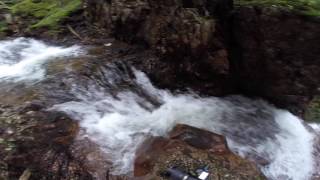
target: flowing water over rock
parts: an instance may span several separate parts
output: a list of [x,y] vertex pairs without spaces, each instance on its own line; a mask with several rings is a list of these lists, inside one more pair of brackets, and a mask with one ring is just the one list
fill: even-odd
[[48,60],[56,58],[61,58],[64,56],[78,55],[80,51],[78,46],[75,46],[67,48],[48,46],[42,42],[31,39],[22,38],[18,38],[18,39],[6,41],[2,41],[0,44],[0,80],[3,81],[5,80],[10,81],[33,80],[38,80],[42,78],[45,74],[45,69],[41,67],[44,63],[48,62]]
[[[47,105],[48,111],[63,111],[80,124],[79,139],[89,139],[97,144],[106,154],[105,158],[113,164],[113,174],[129,174],[133,169],[133,163],[137,149],[148,136],[165,136],[177,124],[186,124],[221,134],[225,136],[232,151],[244,157],[254,160],[269,179],[285,179],[302,180],[309,179],[318,171],[316,157],[319,152],[314,148],[319,136],[313,128],[302,122],[299,118],[284,110],[278,109],[261,100],[252,100],[239,96],[232,96],[224,98],[210,97],[200,97],[194,93],[184,94],[174,94],[168,91],[158,89],[153,86],[145,74],[122,62],[112,63],[105,63],[101,61],[93,61],[85,65],[87,70],[78,72],[68,72],[71,70],[65,70],[67,74],[55,78],[58,82],[46,78],[46,72],[53,68],[54,64],[50,64],[48,60],[58,61],[62,57],[80,55],[81,49],[77,46],[66,48],[49,46],[39,41],[21,38],[14,40],[0,42],[0,79],[2,84],[11,83],[19,83],[34,80],[52,83],[63,83],[63,88],[47,87],[51,99],[58,98]],[[67,65],[62,65],[63,69],[67,69]]]

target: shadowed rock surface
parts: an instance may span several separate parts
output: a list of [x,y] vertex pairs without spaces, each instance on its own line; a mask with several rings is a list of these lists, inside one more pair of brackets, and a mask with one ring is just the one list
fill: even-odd
[[237,7],[233,16],[233,26],[234,40],[236,45],[238,56],[233,57],[233,62],[236,70],[235,75],[239,87],[244,92],[248,94],[262,96],[282,107],[288,108],[297,113],[301,114],[314,95],[319,94],[320,74],[319,68],[320,64],[319,41],[320,43],[320,23],[319,19],[312,17],[308,17],[296,14],[280,7],[258,7],[251,6],[247,7]]
[[226,141],[224,137],[210,132],[184,125],[177,125],[170,133],[168,138],[155,137],[147,140],[138,152],[138,155],[135,162],[135,168],[134,172],[135,176],[139,176],[143,179],[166,179],[164,175],[167,169],[173,167],[177,167],[189,173],[193,172],[198,168],[199,168],[209,165],[210,179],[236,179],[240,180],[251,179],[266,179],[264,177],[253,163],[242,159],[235,155],[228,149]]
[[319,65],[320,54],[318,50],[320,39],[319,34],[319,18],[298,13],[285,6],[256,4],[252,3],[247,5],[238,4],[234,5],[232,1],[180,0],[171,1],[167,0],[155,1],[134,1],[118,0],[104,1],[94,0],[85,2],[85,10],[87,19],[109,34],[119,39],[132,43],[145,45],[153,50],[158,58],[149,60],[143,60],[139,62],[143,68],[159,86],[179,89],[186,86],[204,94],[215,95],[219,96],[234,93],[241,93],[250,96],[264,97],[278,106],[289,109],[296,114],[302,115],[307,105],[315,94],[319,94]]

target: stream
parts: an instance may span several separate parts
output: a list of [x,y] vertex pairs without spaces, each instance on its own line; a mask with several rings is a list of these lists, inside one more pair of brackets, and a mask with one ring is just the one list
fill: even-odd
[[[88,138],[99,145],[102,151],[109,155],[107,159],[113,163],[113,174],[125,174],[132,171],[136,150],[148,136],[165,136],[177,124],[186,124],[211,131],[222,135],[226,137],[230,149],[235,153],[245,158],[255,161],[263,173],[271,180],[300,180],[315,179],[319,177],[318,170],[318,149],[319,125],[305,123],[298,117],[285,110],[276,108],[262,100],[254,100],[239,96],[231,96],[223,98],[213,97],[201,97],[195,93],[176,94],[169,91],[156,88],[144,73],[125,63],[111,63],[98,66],[93,73],[85,76],[72,75],[66,64],[62,69],[66,75],[62,75],[58,72],[49,74],[48,70],[56,63],[62,65],[64,58],[79,61],[76,57],[86,57],[86,48],[78,46],[64,47],[52,46],[37,40],[25,38],[18,38],[11,40],[0,41],[0,80],[1,88],[7,90],[6,86],[15,87],[19,84],[25,84],[21,87],[32,88],[35,84],[37,87],[55,77],[66,84],[68,88],[61,89],[52,87],[51,96],[52,101],[47,108],[48,111],[58,111],[65,112],[73,119],[78,121],[81,129],[78,135],[79,138]],[[52,81],[57,84],[61,82]]]

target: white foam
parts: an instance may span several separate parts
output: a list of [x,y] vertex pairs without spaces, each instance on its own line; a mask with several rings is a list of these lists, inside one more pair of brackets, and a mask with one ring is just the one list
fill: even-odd
[[269,179],[307,180],[312,173],[314,164],[312,155],[313,135],[303,125],[300,119],[286,111],[276,109],[261,100],[254,101],[241,97],[233,97],[225,99],[215,98],[201,98],[191,94],[183,95],[173,95],[167,91],[156,89],[142,72],[135,71],[136,83],[153,97],[163,104],[159,107],[155,107],[144,98],[130,91],[123,91],[114,97],[92,86],[89,91],[81,90],[75,83],[73,92],[80,100],[76,102],[70,102],[54,106],[53,109],[66,112],[79,121],[81,126],[85,131],[81,134],[100,144],[103,150],[110,155],[110,159],[114,164],[114,174],[123,174],[132,171],[135,151],[147,135],[164,136],[178,123],[182,123],[212,131],[226,136],[231,149],[243,156],[255,160],[262,158],[272,163],[265,165],[261,165],[261,169]]
[[320,133],[320,124],[316,123],[309,123],[309,126],[313,128],[313,130],[314,130],[318,133]]
[[77,55],[80,51],[79,46],[75,46],[64,48],[65,47],[50,46],[41,41],[25,38],[16,38],[18,39],[4,41],[0,41],[0,81],[15,81],[13,82],[24,80],[37,80],[42,79],[45,75],[45,68],[42,67],[44,63],[45,63],[49,60],[60,57]]
[[304,126],[299,118],[286,111],[280,110],[276,110],[275,116],[276,115],[275,119],[281,130],[280,132],[276,137],[277,143],[271,142],[264,144],[262,148],[268,149],[269,153],[273,153],[273,160],[271,164],[263,168],[263,172],[271,179],[280,179],[282,178],[296,180],[310,179],[313,172],[314,162],[312,152],[313,154],[313,143],[314,137]]

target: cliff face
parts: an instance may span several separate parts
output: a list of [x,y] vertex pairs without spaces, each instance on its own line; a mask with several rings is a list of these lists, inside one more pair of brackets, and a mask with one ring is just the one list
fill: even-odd
[[[199,0],[194,1],[190,0],[153,0],[149,1],[133,0],[127,0],[105,1],[94,0],[85,2],[86,17],[97,25],[108,34],[126,42],[142,44],[151,48],[160,59],[154,60],[148,60],[144,59],[139,63],[148,74],[160,85],[167,87],[176,87],[182,84],[186,83],[191,87],[197,90],[206,89],[216,95],[223,95],[229,88],[230,74],[229,61],[223,25],[216,17],[224,17],[227,12],[232,9],[232,0],[225,1],[221,0],[217,1]],[[216,86],[218,83],[221,87]]]
[[320,58],[319,48],[320,36],[320,26],[319,19],[298,13],[284,6],[251,4],[247,5],[239,5],[233,7],[233,1],[211,0],[163,0],[159,1],[123,0],[86,0],[85,5],[86,17],[106,33],[126,42],[142,44],[151,48],[157,55],[158,59],[146,60],[141,60],[142,67],[160,86],[169,87],[176,87],[182,84],[204,93],[212,95],[223,95],[233,93],[240,93],[252,96],[264,97],[279,106],[290,109],[294,112],[301,114],[306,104],[311,100],[313,95],[318,93]]
[[297,111],[305,108],[306,102],[310,101],[313,95],[319,93],[320,75],[320,50],[320,21],[314,17],[302,16],[278,7],[252,7],[237,7],[233,16],[233,27],[235,47],[239,56],[232,59],[236,70],[235,77],[241,90],[249,94],[266,97],[281,106]]

